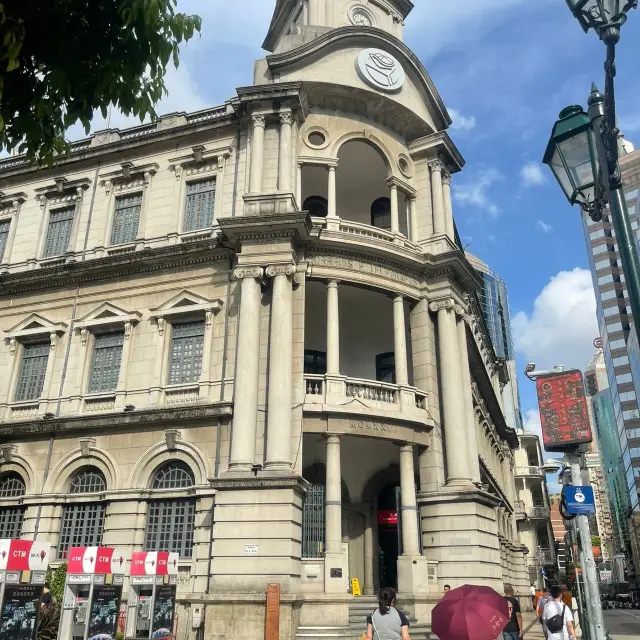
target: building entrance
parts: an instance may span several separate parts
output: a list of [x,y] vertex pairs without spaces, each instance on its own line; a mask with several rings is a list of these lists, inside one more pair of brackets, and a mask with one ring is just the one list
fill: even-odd
[[400,551],[400,530],[399,523],[400,501],[400,487],[396,485],[389,485],[379,493],[378,504],[379,579],[380,588],[390,586],[397,589],[397,562]]

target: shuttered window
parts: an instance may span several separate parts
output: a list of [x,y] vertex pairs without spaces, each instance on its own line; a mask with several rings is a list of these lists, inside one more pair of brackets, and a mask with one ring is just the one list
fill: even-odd
[[52,210],[49,215],[49,224],[45,241],[44,258],[59,256],[63,254],[68,250],[75,210],[75,207],[69,207],[62,209]]
[[[0,539],[20,538],[25,508],[20,506],[0,507]],[[26,486],[21,476],[14,472],[8,472],[0,477],[0,498],[16,498],[25,495],[26,491]]]
[[321,484],[311,484],[303,498],[302,506],[303,510],[302,516],[303,520],[302,529],[302,556],[305,558],[321,558],[324,554],[325,524],[325,487]]
[[216,187],[216,183],[214,179],[200,181],[187,184],[186,206],[185,210],[184,229],[185,232],[206,228],[211,226],[213,222]]
[[114,218],[111,241],[112,245],[122,244],[134,242],[138,232],[140,215],[142,200],[142,193],[127,195],[116,197]]
[[43,389],[51,344],[48,342],[24,344],[23,348],[23,352],[21,365],[15,397],[15,401],[20,401],[33,400],[39,398]]
[[94,344],[94,351],[89,383],[89,393],[97,393],[114,391],[117,386],[120,370],[124,338],[124,332],[109,332],[111,333],[96,334]]
[[[195,516],[195,500],[191,499],[152,500],[148,506],[148,515],[145,539],[145,551],[165,551],[178,553],[182,557],[192,557]],[[157,470],[152,480],[152,489],[185,489],[195,485],[195,480],[192,472],[187,465],[179,461],[172,461]]]
[[11,224],[11,220],[0,220],[0,263],[3,260],[6,249],[7,241]]
[[173,325],[173,332],[171,350],[171,359],[169,371],[169,384],[183,384],[198,381],[202,368],[203,349],[205,325],[204,320]]
[[[82,503],[66,505],[63,510],[58,551],[58,560],[65,560],[70,548],[76,546],[80,547],[101,546],[103,532],[106,507],[105,503]],[[86,467],[78,472],[71,481],[69,493],[75,495],[101,492],[106,490],[106,481],[100,470],[94,467]]]

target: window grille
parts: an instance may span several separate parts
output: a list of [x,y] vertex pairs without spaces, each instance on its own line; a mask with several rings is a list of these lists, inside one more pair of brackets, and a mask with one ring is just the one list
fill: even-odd
[[120,370],[124,338],[124,332],[112,332],[95,335],[93,359],[89,383],[89,393],[95,393],[108,392],[116,389],[118,381]]
[[[147,523],[145,538],[145,551],[161,551],[176,552],[182,557],[192,557],[196,501],[192,499],[171,499],[169,500],[154,500],[149,503]],[[183,462],[175,461],[167,464],[156,471],[152,480],[152,489],[181,489],[191,487],[196,483],[192,472]]]
[[124,244],[134,242],[138,232],[140,215],[142,200],[142,193],[116,197],[114,218],[111,241],[112,245]]
[[325,504],[324,500],[325,492],[325,487],[321,484],[311,484],[303,500],[302,554],[304,558],[319,558],[323,556],[324,550],[325,526]]
[[187,188],[184,227],[185,232],[206,228],[211,226],[213,222],[216,190],[216,183],[215,179],[210,179],[196,182],[188,183]]
[[[66,559],[69,549],[74,546],[101,546],[106,506],[102,503],[82,503],[64,506],[58,549],[58,560]],[[83,494],[100,492],[106,490],[106,482],[104,476],[100,470],[94,467],[86,467],[78,472],[72,479],[70,484],[69,493],[74,494]]]
[[48,342],[36,343],[24,344],[23,349],[22,362],[16,390],[15,401],[21,401],[32,400],[40,397],[43,389],[50,349],[51,345],[49,341]]
[[170,368],[169,366],[169,384],[183,384],[198,381],[202,369],[203,349],[205,325],[204,321],[199,321],[173,325]]
[[388,352],[376,356],[376,380],[382,382],[392,384],[396,384],[395,363],[395,356],[394,352]]
[[6,248],[7,241],[11,224],[11,220],[2,220],[0,223],[0,262],[3,259]]
[[[13,538],[20,538],[24,513],[24,507],[20,506],[0,507],[0,539]],[[26,487],[24,482],[20,475],[14,472],[10,472],[3,475],[0,479],[0,498],[14,498],[22,496],[26,493]]]
[[49,215],[49,222],[44,251],[44,258],[62,255],[68,250],[75,210],[75,206],[51,211]]
[[325,375],[327,371],[326,353],[321,351],[313,350],[304,350],[304,374]]
[[382,229],[391,230],[391,200],[385,196],[374,201],[371,206],[371,225]]

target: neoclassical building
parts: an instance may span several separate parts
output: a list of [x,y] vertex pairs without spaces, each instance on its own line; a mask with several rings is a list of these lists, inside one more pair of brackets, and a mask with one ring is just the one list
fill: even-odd
[[[132,129],[101,131],[77,143],[49,169],[35,170],[18,157],[0,161],[0,536],[49,540],[60,562],[72,545],[115,545],[133,550],[168,550],[180,553],[178,636],[196,638],[190,604],[203,603],[206,638],[263,639],[267,585],[281,585],[280,638],[360,637],[359,609],[381,585],[398,586],[402,607],[424,626],[444,585],[514,583],[523,594],[527,585],[526,554],[515,527],[514,452],[519,440],[504,420],[503,395],[509,372],[493,350],[475,293],[482,283],[461,249],[453,219],[450,182],[464,162],[447,132],[450,118],[425,67],[403,41],[403,25],[413,6],[409,0],[278,0],[264,46],[268,55],[256,63],[254,82],[221,106],[194,113],[174,113]],[[351,595],[353,578],[360,582],[364,600]]]

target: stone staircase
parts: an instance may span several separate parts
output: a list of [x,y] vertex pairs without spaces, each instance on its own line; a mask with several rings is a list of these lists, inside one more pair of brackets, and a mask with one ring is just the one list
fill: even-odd
[[[377,598],[370,596],[355,597],[349,605],[349,626],[339,627],[299,627],[296,637],[297,640],[328,640],[332,639],[359,640],[367,630],[366,619],[377,607]],[[410,626],[410,635],[413,640],[434,640],[435,637],[431,635],[429,625],[419,623],[408,615]]]

